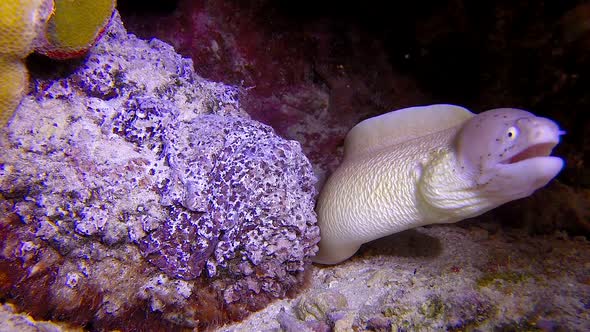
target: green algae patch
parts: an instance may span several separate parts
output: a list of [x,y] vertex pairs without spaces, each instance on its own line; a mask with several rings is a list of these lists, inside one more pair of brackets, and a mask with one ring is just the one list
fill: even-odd
[[511,323],[501,325],[494,328],[494,331],[505,332],[519,331],[520,332],[537,332],[546,331],[535,324],[527,320],[518,320],[520,321],[515,321]]
[[385,307],[381,312],[385,318],[401,318],[406,316],[412,312],[413,311],[404,306],[394,306],[396,307],[390,306]]
[[420,314],[427,318],[432,319],[437,319],[443,317],[445,310],[445,305],[443,301],[440,297],[432,297],[423,303],[418,310]]
[[335,311],[346,309],[349,305],[345,296],[335,291],[326,291],[318,294],[309,294],[301,298],[297,305],[295,307],[295,312],[298,318],[302,320],[314,319],[319,320],[325,320],[328,314]]
[[486,274],[477,280],[476,283],[479,288],[495,286],[497,287],[507,283],[514,284],[519,284],[528,280],[532,278],[531,274],[521,272],[507,271],[498,272]]

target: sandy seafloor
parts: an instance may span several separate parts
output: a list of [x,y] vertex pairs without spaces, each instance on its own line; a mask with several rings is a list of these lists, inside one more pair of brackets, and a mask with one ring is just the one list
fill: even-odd
[[[440,225],[408,231],[379,240],[362,248],[360,253],[340,265],[324,268],[314,267],[310,288],[294,299],[279,301],[240,324],[226,326],[218,331],[257,331],[278,330],[281,325],[276,318],[283,309],[294,317],[311,319],[323,315],[324,310],[340,311],[338,315],[332,313],[335,331],[370,330],[391,331],[404,330],[503,330],[582,331],[590,329],[590,244],[583,238],[571,238],[559,233],[549,236],[530,237],[517,230],[491,232],[477,225],[476,221],[469,221],[465,228],[454,225]],[[283,315],[282,323],[284,330],[293,331],[298,329]]]

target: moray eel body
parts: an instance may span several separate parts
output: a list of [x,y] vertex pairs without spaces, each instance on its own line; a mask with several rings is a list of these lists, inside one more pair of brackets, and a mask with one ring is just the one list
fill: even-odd
[[490,110],[477,115],[461,107],[450,105],[432,105],[421,107],[414,107],[392,112],[363,121],[354,127],[346,136],[344,159],[342,163],[329,178],[321,192],[316,208],[321,235],[320,250],[314,261],[321,264],[336,264],[352,256],[362,244],[387,235],[423,225],[438,223],[450,223],[476,216],[507,202],[528,196],[554,178],[563,167],[563,160],[549,155],[563,133],[554,122],[522,110],[507,108]]

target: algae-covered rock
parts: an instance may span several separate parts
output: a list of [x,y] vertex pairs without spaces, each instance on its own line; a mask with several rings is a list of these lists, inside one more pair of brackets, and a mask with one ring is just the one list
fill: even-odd
[[298,318],[302,320],[306,320],[310,319],[324,321],[327,319],[327,315],[332,312],[345,309],[348,304],[346,297],[338,292],[327,290],[327,291],[316,293],[309,293],[301,298],[295,307],[295,312]]

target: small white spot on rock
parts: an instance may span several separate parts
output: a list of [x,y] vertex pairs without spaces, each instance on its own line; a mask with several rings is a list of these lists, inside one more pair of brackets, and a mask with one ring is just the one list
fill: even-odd
[[80,274],[71,272],[66,275],[66,281],[65,283],[67,287],[73,288],[77,286],[80,276]]
[[23,241],[21,244],[20,252],[22,256],[28,252],[31,251],[33,251],[39,248],[39,246],[31,241]]

